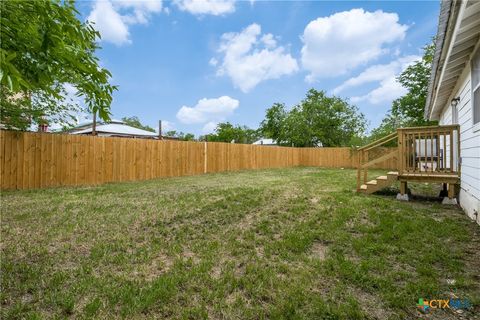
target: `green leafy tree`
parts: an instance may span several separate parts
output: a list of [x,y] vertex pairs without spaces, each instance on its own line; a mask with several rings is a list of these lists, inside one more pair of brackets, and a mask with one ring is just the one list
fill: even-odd
[[164,133],[165,138],[166,137],[177,138],[184,141],[194,141],[195,139],[195,138],[194,134],[190,133],[177,132],[176,130],[172,130]]
[[424,118],[424,113],[426,101],[428,93],[428,88],[435,49],[435,45],[433,41],[431,44],[425,46],[422,58],[406,68],[397,79],[408,91],[405,95],[393,101],[391,113],[395,117],[402,117],[408,126],[420,126],[436,124],[436,122],[432,122]]
[[270,138],[284,140],[282,135],[283,133],[285,121],[287,116],[287,112],[284,104],[280,103],[274,103],[272,107],[268,108],[266,111],[265,119],[261,122],[260,127],[260,131],[265,138]]
[[[364,143],[369,143],[379,139],[392,133],[396,131],[396,129],[405,126],[405,119],[395,114],[389,113],[382,121],[380,125],[376,128],[372,130],[368,138]],[[396,145],[396,141],[392,141],[384,145],[387,146],[392,146]]]
[[359,112],[357,108],[341,98],[333,96],[329,98],[324,91],[318,91],[314,89],[310,89],[307,94],[305,99],[299,104],[295,106],[287,113],[283,104],[275,104],[266,111],[266,118],[261,124],[260,130],[266,136],[275,140],[279,143],[285,145],[303,147],[313,147],[321,144],[324,146],[346,146],[351,145],[356,138],[363,136],[366,125],[366,121],[364,115]]
[[250,144],[257,140],[260,136],[257,130],[251,129],[246,126],[242,126],[238,125],[235,126],[228,122],[224,123],[219,123],[216,128],[214,133],[208,135],[202,138],[212,142],[230,142]]
[[124,122],[128,125],[133,127],[148,131],[153,132],[155,132],[155,129],[147,125],[144,125],[142,124],[137,116],[133,116],[129,117],[123,117],[122,120]]
[[194,134],[190,133],[187,133],[183,134],[182,132],[182,137],[181,139],[185,141],[194,141],[195,139],[195,138]]
[[31,125],[47,121],[61,123],[73,121],[72,113],[81,109],[81,105],[73,99],[69,99],[65,86],[69,84],[75,88],[78,96],[82,97],[89,112],[98,113],[101,119],[108,120],[110,115],[109,109],[112,99],[112,93],[117,87],[109,84],[110,72],[100,67],[95,52],[98,47],[95,40],[101,36],[91,24],[81,22],[77,17],[78,13],[72,0],[58,1],[51,0],[21,1],[0,1],[1,18],[0,23],[0,92],[1,122],[9,127],[26,129]]

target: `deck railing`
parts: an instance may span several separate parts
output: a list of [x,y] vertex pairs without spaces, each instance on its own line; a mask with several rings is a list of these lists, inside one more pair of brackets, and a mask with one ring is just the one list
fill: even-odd
[[426,176],[431,175],[459,175],[460,171],[460,160],[459,156],[460,150],[460,140],[459,125],[447,125],[441,126],[406,128],[398,129],[399,167],[399,174],[404,175],[422,175]]
[[[360,186],[367,183],[368,177],[368,169],[377,163],[382,162],[391,158],[396,158],[398,165],[397,171],[399,176],[422,176],[445,175],[460,176],[460,136],[459,125],[444,125],[442,126],[414,127],[397,129],[397,131],[380,139],[358,149],[357,190],[360,190]],[[371,159],[374,150],[392,141],[397,141],[398,147],[394,150]]]

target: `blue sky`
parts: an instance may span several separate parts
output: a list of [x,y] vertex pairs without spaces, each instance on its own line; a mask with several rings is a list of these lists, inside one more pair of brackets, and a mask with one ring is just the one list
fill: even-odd
[[218,122],[228,121],[256,128],[264,116],[265,110],[275,102],[282,102],[291,107],[302,99],[309,88],[314,88],[347,98],[365,114],[372,128],[379,124],[395,98],[403,94],[404,90],[395,81],[395,76],[421,55],[421,49],[436,33],[439,5],[436,1],[397,2],[391,1],[368,2],[326,1],[309,2],[305,1],[205,1],[180,0],[172,2],[148,1],[103,1],[79,2],[82,19],[93,20],[102,37],[98,54],[102,65],[113,73],[112,83],[120,87],[115,93],[111,109],[114,118],[136,115],[145,123],[155,128],[161,118],[168,128],[199,135],[210,132]]

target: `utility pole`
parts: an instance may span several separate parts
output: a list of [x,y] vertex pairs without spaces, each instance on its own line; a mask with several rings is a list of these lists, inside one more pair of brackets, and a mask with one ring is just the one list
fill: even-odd
[[163,121],[159,120],[159,134],[158,132],[159,136],[160,141],[161,140],[163,139],[162,134],[162,122]]
[[94,137],[96,134],[96,111],[94,111],[93,115],[93,119],[92,134]]

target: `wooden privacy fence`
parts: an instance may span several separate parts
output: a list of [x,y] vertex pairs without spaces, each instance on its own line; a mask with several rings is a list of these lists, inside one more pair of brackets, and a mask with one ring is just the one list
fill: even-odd
[[[162,177],[173,177],[249,169],[277,168],[303,166],[335,167],[354,168],[357,164],[357,153],[349,148],[298,148],[206,142],[165,141],[153,140],[85,136],[75,135],[20,132],[0,130],[0,141],[1,189],[27,189],[60,186],[93,185],[109,182],[144,180]],[[391,161],[377,165],[377,168],[394,169],[397,164]]]

